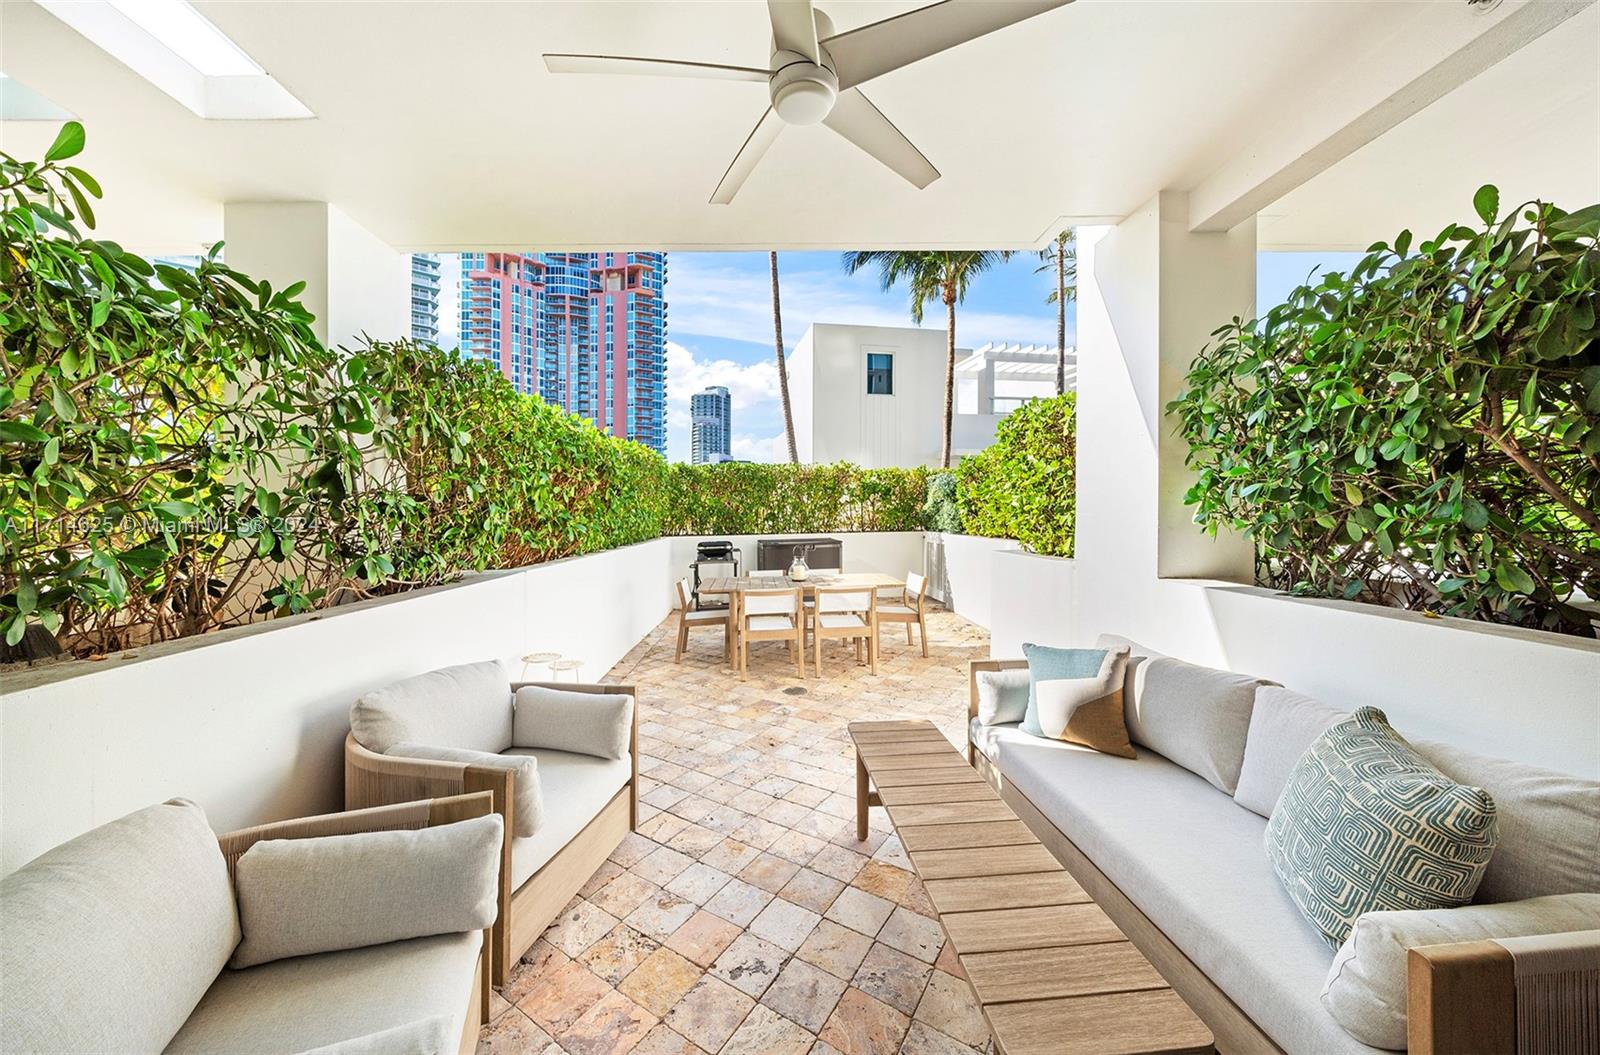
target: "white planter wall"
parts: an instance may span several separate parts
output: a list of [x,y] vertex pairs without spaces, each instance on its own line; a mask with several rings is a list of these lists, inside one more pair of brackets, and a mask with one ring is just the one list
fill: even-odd
[[1075,563],[1072,559],[1039,555],[1019,550],[995,550],[990,557],[992,588],[990,634],[990,653],[995,658],[1021,658],[1023,642],[1064,646],[1070,642],[1072,631],[1069,606],[1063,602],[1071,597],[1075,582]]
[[[199,801],[218,830],[340,809],[342,805],[342,747],[351,702],[363,692],[409,675],[457,663],[500,657],[520,676],[521,654],[552,650],[583,661],[582,679],[599,679],[671,611],[674,583],[692,561],[696,538],[664,538],[597,554],[476,577],[468,582],[138,650],[125,658],[63,664],[7,676],[0,704],[0,874],[9,873],[41,852],[84,831],[149,804],[179,795]],[[847,570],[903,575],[922,566],[922,533],[841,533]],[[756,536],[734,536],[754,561]]]
[[0,873],[8,873],[45,850],[83,831],[149,804],[179,795],[199,801],[218,830],[342,808],[342,746],[351,702],[364,691],[428,669],[497,657],[508,661],[514,678],[522,671],[517,656],[546,649],[583,660],[582,677],[598,679],[670,611],[671,544],[659,539],[620,549],[477,578],[473,581],[143,650],[135,658],[63,664],[9,677],[0,704],[0,799],[4,812],[0,846]]
[[924,537],[925,563],[930,595],[963,617],[986,628],[992,627],[992,606],[993,558],[996,553],[1021,551],[1014,540],[930,532]]

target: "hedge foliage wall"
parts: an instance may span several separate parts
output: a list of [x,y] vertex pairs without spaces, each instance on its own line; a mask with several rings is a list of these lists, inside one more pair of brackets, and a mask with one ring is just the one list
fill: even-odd
[[996,442],[979,454],[963,458],[956,470],[953,497],[948,483],[940,483],[938,492],[929,492],[929,521],[950,524],[959,516],[959,530],[970,535],[1015,539],[1036,553],[1066,557],[1073,556],[1076,501],[1075,450],[1075,392],[1028,403],[1008,414],[998,425]]
[[1415,246],[1409,232],[1374,246],[1354,269],[1300,288],[1263,318],[1223,326],[1193,365],[1184,392],[1172,405],[1199,477],[1188,497],[1201,524],[1245,531],[1257,542],[1263,583],[1284,589],[1591,636],[1595,614],[1576,606],[1581,594],[1600,600],[1600,205],[1569,213],[1540,201],[1501,210],[1495,187],[1483,187],[1475,197],[1476,225],[1456,224]]

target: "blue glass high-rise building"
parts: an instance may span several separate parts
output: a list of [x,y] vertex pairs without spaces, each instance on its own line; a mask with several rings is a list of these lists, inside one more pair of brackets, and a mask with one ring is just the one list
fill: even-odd
[[492,360],[518,391],[538,396],[590,420],[608,433],[632,439],[665,454],[666,253],[463,253],[461,258],[460,347],[464,353]]

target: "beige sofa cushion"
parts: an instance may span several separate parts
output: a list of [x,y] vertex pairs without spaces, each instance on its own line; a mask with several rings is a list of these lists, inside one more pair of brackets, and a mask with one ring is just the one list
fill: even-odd
[[1020,723],[1026,715],[1030,683],[1029,669],[1023,668],[977,671],[975,675],[977,694],[977,720],[985,726]]
[[1331,1015],[1355,1038],[1377,1047],[1402,1051],[1407,1045],[1407,993],[1408,949],[1420,946],[1487,939],[1563,933],[1600,928],[1600,892],[1551,896],[1490,905],[1472,905],[1452,909],[1368,912],[1358,919],[1353,930],[1336,954],[1320,999]]
[[241,855],[234,870],[243,938],[230,961],[232,967],[243,968],[285,958],[485,928],[495,922],[503,825],[498,813],[425,829],[371,832],[316,838],[263,840]]
[[94,829],[50,851],[0,881],[0,1052],[13,1053],[160,1052],[183,1024],[229,958],[240,933],[225,861],[203,811],[192,802],[176,800],[147,808]]
[[1449,744],[1421,740],[1413,745],[1419,753],[1452,780],[1481,787],[1495,800],[1500,841],[1473,899],[1477,902],[1517,901],[1554,894],[1600,891],[1600,782],[1560,773],[1523,763],[1486,757]]
[[513,748],[507,754],[536,758],[546,797],[546,815],[542,828],[532,838],[515,838],[512,843],[511,886],[514,891],[582,831],[627,783],[632,774],[632,756],[615,759],[604,759],[588,755],[547,749]]
[[499,660],[448,667],[409,678],[363,695],[351,708],[350,728],[357,741],[372,752],[385,753],[396,744],[407,742],[499,753],[512,743],[511,693],[509,676]]
[[[449,1043],[444,1052],[454,1055],[469,1007],[476,1013],[474,978],[480,956],[482,933],[472,931],[407,940],[359,949],[287,959],[221,974],[167,1050],[167,1055],[248,1055],[314,1051],[320,1047],[350,1043],[437,1016],[447,1019]],[[407,1051],[390,1048],[385,1055]]]
[[523,686],[516,691],[511,744],[520,748],[541,748],[572,752],[610,759],[620,759],[629,754],[635,699],[628,693],[587,693],[536,686]]
[[493,769],[510,769],[513,773],[513,836],[524,837],[535,835],[542,823],[543,817],[542,792],[535,759],[527,756],[514,756],[456,748],[440,747],[406,742],[397,745],[385,753],[390,756],[454,762]]
[[459,1036],[451,1037],[452,1022],[449,1016],[440,1014],[412,1021],[373,1033],[307,1049],[296,1055],[436,1055],[446,1055],[459,1046]]
[[1349,712],[1341,711],[1312,698],[1275,685],[1263,685],[1256,690],[1239,777],[1233,796],[1238,804],[1263,817],[1269,818],[1302,755],[1332,726],[1349,717]]

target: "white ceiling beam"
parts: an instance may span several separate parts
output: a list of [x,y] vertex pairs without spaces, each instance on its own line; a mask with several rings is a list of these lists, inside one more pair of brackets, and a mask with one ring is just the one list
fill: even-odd
[[1348,71],[1296,106],[1294,114],[1211,174],[1190,192],[1189,226],[1192,231],[1222,231],[1231,229],[1500,61],[1593,4],[1596,0],[1509,0],[1490,11],[1472,11],[1464,0],[1424,5],[1411,30],[1395,36],[1347,67]]

